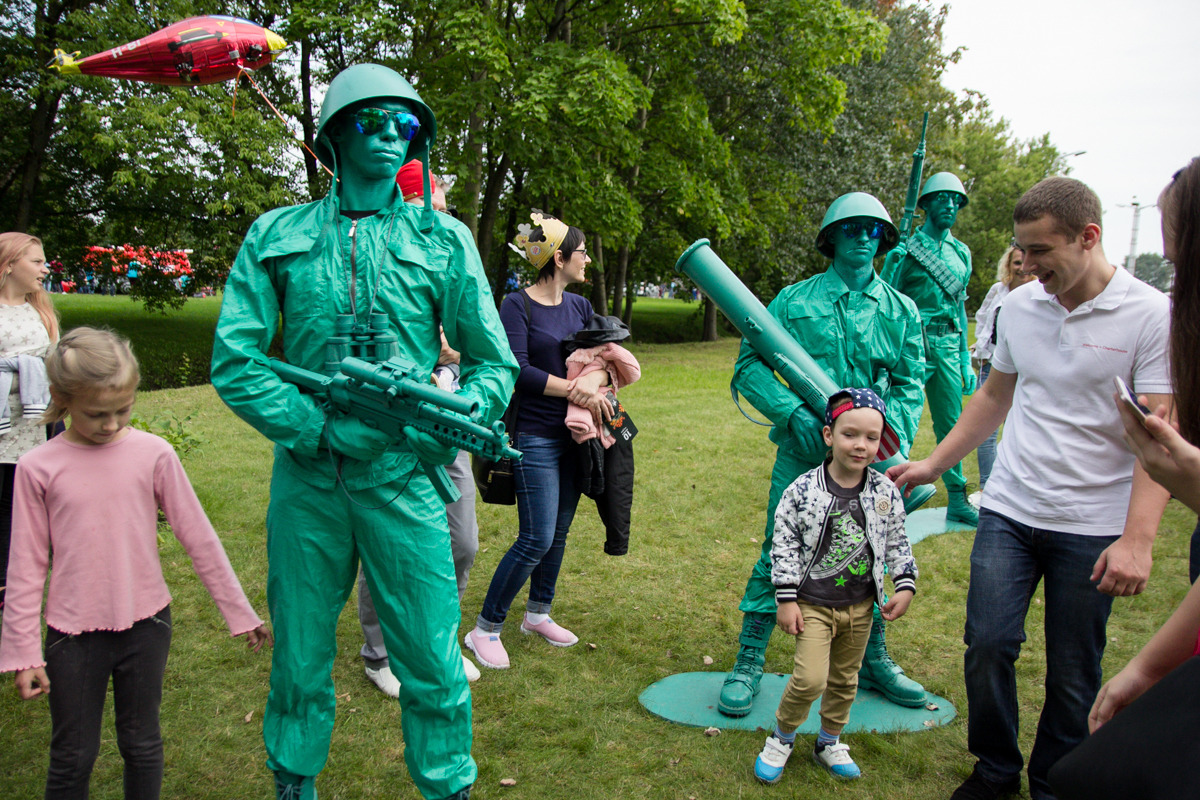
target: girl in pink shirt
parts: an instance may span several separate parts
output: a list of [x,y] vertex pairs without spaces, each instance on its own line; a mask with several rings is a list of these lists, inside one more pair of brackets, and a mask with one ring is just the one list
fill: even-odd
[[[16,671],[16,687],[24,700],[47,694],[52,720],[51,754],[45,798],[86,798],[91,770],[99,749],[103,707],[110,677],[113,685],[117,739],[124,762],[125,798],[159,798],[163,773],[163,751],[158,712],[171,634],[170,596],[162,576],[157,547],[157,514],[161,508],[235,637],[244,635],[255,652],[272,638],[251,607],[171,445],[157,436],[128,427],[139,379],[138,366],[127,341],[107,331],[79,327],[61,338],[45,360],[52,401],[43,420],[51,423],[70,417],[67,431],[21,457],[16,472],[12,546],[0,644],[0,671]],[[45,614],[48,629],[43,654],[39,622],[42,592],[50,572]]]

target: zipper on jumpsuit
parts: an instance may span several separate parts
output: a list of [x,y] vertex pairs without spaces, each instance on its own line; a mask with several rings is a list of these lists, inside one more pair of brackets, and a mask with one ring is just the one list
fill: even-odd
[[348,234],[351,246],[350,255],[351,277],[349,289],[351,311],[357,323],[356,296],[357,273],[356,264],[356,248],[357,244],[356,231],[359,219],[353,218]]

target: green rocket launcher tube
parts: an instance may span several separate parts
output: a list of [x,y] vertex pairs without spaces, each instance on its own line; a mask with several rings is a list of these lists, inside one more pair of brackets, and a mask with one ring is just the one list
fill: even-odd
[[[679,258],[675,268],[693,280],[742,334],[750,345],[818,417],[823,417],[829,397],[840,389],[794,338],[778,322],[711,249],[709,239],[700,239],[693,243]],[[915,510],[933,495],[936,490],[931,486],[915,486],[905,501],[906,512]],[[872,467],[882,472],[907,460],[904,454],[896,452],[889,459],[873,462]]]
[[[332,377],[300,368],[272,358],[270,364],[273,371],[283,379],[324,400],[329,406],[389,435],[398,443],[404,441],[404,428],[411,427],[425,433],[442,443],[491,460],[499,460],[505,457],[520,461],[522,454],[510,446],[503,422],[497,421],[489,428],[479,423],[479,402],[441,389],[422,380],[415,364],[397,356],[377,365],[350,356],[341,361],[339,373]],[[421,463],[443,502],[453,503],[461,496],[443,466]]]
[[925,112],[923,122],[921,137],[917,148],[914,152],[912,157],[913,161],[903,214],[899,228],[899,242],[905,242],[911,235],[915,213],[919,197],[920,187],[926,151],[926,136],[929,117],[929,113]]

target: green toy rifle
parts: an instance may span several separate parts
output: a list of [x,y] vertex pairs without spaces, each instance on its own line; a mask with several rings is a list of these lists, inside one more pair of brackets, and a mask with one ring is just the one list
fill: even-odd
[[899,228],[899,242],[906,242],[911,234],[918,201],[923,170],[923,164],[926,153],[926,136],[929,117],[929,112],[925,112],[920,140],[918,145],[912,156],[913,161],[903,214]]
[[[415,363],[396,356],[376,365],[350,356],[341,360],[338,373],[331,377],[300,368],[272,358],[269,365],[283,379],[319,397],[333,407],[392,437],[397,442],[403,441],[406,426],[425,433],[439,442],[491,460],[499,460],[504,457],[520,460],[523,454],[509,446],[504,423],[498,420],[489,428],[480,424],[479,402],[439,388],[421,379]],[[422,462],[422,466],[443,501],[451,504],[461,496],[443,466]]]

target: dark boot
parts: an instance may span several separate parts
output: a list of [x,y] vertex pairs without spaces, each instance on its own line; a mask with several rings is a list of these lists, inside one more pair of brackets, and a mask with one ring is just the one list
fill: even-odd
[[765,651],[775,622],[774,615],[759,613],[745,613],[743,620],[743,628],[739,640],[740,648],[735,666],[724,681],[718,704],[719,713],[732,717],[741,717],[749,714],[759,690],[765,659]]
[[277,800],[317,800],[317,795],[315,787],[315,776],[300,776],[278,770],[275,774],[275,784]]
[[978,512],[968,500],[966,486],[961,487],[946,487],[949,497],[949,501],[947,509],[947,521],[959,522],[974,527],[978,526]]
[[926,703],[926,692],[920,684],[907,677],[902,668],[895,663],[887,652],[884,621],[876,604],[873,613],[873,623],[865,655],[859,673],[859,687],[878,691],[890,701],[898,705],[908,707],[918,707]]

